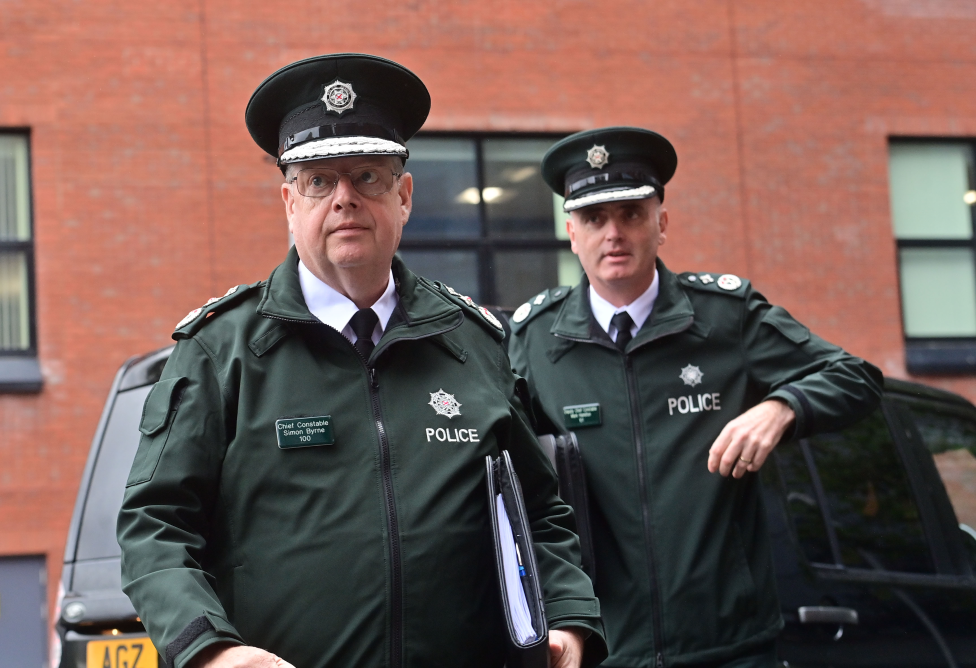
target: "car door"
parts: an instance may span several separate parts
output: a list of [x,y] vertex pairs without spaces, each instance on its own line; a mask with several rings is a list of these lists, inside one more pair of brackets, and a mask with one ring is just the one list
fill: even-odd
[[941,630],[960,665],[976,665],[976,592],[972,589],[976,570],[976,440],[976,408],[955,395],[940,397],[936,391],[908,393],[902,392],[889,394],[902,430],[901,437],[905,442],[907,454],[915,456],[914,466],[910,468],[918,495],[928,497],[932,515],[926,524],[931,525],[932,542],[942,548],[940,572],[946,573],[946,591],[942,597],[933,600],[928,612]]
[[[781,637],[781,657],[791,663],[813,666],[939,666],[974,665],[966,640],[956,633],[972,623],[972,607],[976,583],[947,560],[940,527],[932,525],[935,512],[929,495],[919,499],[916,454],[905,453],[912,441],[897,437],[906,430],[898,415],[901,406],[886,398],[880,411],[848,429],[778,446],[765,483],[777,493],[769,494],[770,512],[774,543],[781,550],[791,545],[801,558],[777,555],[782,604],[787,625]],[[954,614],[969,616],[954,626],[946,620]]]

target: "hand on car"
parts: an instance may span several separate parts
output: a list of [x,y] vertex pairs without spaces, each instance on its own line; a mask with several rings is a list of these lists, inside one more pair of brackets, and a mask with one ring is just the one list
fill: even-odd
[[584,641],[582,632],[573,629],[549,630],[549,644],[552,668],[579,668],[582,662]]
[[256,647],[220,643],[206,647],[198,653],[186,668],[295,668],[291,664],[273,654]]
[[734,478],[741,478],[747,472],[754,472],[760,469],[768,456],[794,422],[796,413],[786,403],[778,400],[767,400],[750,409],[727,424],[709,450],[708,470],[713,473],[717,471],[723,476],[727,476],[731,473]]

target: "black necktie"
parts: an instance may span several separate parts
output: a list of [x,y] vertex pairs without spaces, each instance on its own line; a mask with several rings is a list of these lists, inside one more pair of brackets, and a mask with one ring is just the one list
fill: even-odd
[[365,308],[358,311],[352,317],[349,324],[351,328],[356,335],[357,339],[354,346],[364,358],[368,360],[371,353],[375,347],[375,345],[372,340],[372,335],[379,320],[375,312],[370,308]]
[[624,350],[626,346],[632,339],[631,329],[634,323],[628,312],[624,311],[616,314],[611,319],[611,324],[617,329],[617,335],[615,343],[619,350]]

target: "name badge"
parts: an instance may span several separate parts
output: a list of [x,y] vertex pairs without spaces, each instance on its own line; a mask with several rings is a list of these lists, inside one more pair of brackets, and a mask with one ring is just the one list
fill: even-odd
[[598,426],[602,424],[602,416],[599,402],[563,407],[564,419],[566,428],[576,428],[583,427]]
[[331,416],[321,416],[317,417],[310,417],[279,419],[275,423],[278,447],[282,449],[301,448],[334,444],[334,439]]

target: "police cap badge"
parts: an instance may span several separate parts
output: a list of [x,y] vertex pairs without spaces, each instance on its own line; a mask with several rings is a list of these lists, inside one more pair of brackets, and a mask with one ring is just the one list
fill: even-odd
[[[554,144],[543,158],[541,171],[543,178],[553,191],[565,197],[564,208],[567,212],[593,204],[615,201],[643,199],[657,195],[663,202],[665,184],[671,179],[677,167],[677,155],[671,143],[661,135],[646,129],[630,127],[608,127],[576,133]],[[612,154],[613,164],[609,159]]]
[[353,155],[394,155],[407,159],[406,142],[423,126],[430,109],[430,96],[422,81],[408,69],[390,60],[366,54],[329,54],[315,57],[293,63],[277,71],[258,86],[247,105],[245,121],[250,134],[259,147],[275,158],[280,166],[295,162]]

